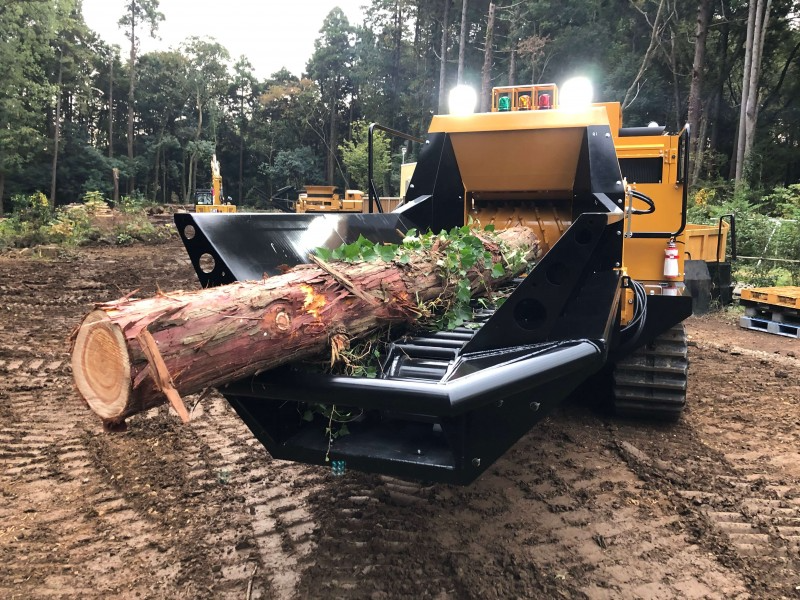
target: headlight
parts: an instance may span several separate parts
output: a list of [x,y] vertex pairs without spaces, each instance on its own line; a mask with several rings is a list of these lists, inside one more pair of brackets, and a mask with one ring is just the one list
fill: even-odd
[[450,91],[448,100],[449,112],[452,115],[457,115],[461,116],[473,114],[477,103],[477,95],[474,89],[466,85],[458,85]]
[[593,90],[591,82],[585,77],[575,77],[565,82],[560,89],[560,106],[563,108],[579,108],[588,106],[592,103],[593,95]]

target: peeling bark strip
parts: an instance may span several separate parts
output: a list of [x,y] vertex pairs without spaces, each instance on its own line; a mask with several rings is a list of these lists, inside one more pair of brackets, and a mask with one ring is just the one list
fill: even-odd
[[[108,425],[120,424],[127,417],[165,403],[168,395],[180,413],[183,406],[180,397],[330,351],[331,337],[344,335],[353,340],[394,324],[415,322],[421,315],[423,304],[439,299],[447,301],[453,297],[458,275],[444,279],[436,263],[443,257],[446,243],[437,243],[405,265],[394,262],[325,262],[317,258],[314,264],[299,265],[287,273],[261,281],[239,283],[191,292],[180,291],[139,300],[125,298],[99,305],[86,316],[76,332],[72,350],[72,367],[77,388],[92,410]],[[519,275],[524,265],[497,278],[491,276],[492,265],[477,264],[466,272],[472,295],[478,295]],[[511,250],[521,251],[529,261],[538,255],[538,239],[528,228],[516,227],[493,235]],[[499,244],[484,233],[474,233],[492,255],[492,264],[503,261]]]

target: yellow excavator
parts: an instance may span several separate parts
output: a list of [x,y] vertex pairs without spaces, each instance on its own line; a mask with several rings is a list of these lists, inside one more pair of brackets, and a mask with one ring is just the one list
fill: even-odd
[[225,202],[223,193],[222,178],[219,163],[214,153],[211,159],[212,189],[198,189],[195,193],[196,202],[195,209],[195,213],[237,213],[236,206],[231,203],[230,198]]

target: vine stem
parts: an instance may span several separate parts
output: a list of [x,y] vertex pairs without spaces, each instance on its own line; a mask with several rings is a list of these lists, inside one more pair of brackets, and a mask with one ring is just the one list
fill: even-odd
[[331,461],[329,456],[331,447],[332,447],[333,437],[332,425],[333,421],[333,416],[336,411],[336,406],[334,403],[331,407],[327,432],[328,432],[328,444],[325,459],[326,463]]

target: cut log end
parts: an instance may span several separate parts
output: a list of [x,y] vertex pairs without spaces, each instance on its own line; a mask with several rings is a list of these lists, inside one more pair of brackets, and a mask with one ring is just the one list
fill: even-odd
[[77,388],[92,410],[104,420],[113,421],[120,420],[127,406],[130,394],[130,378],[131,368],[125,339],[120,327],[116,324],[102,311],[96,310],[89,314],[82,323],[75,339],[72,355],[72,369]]

